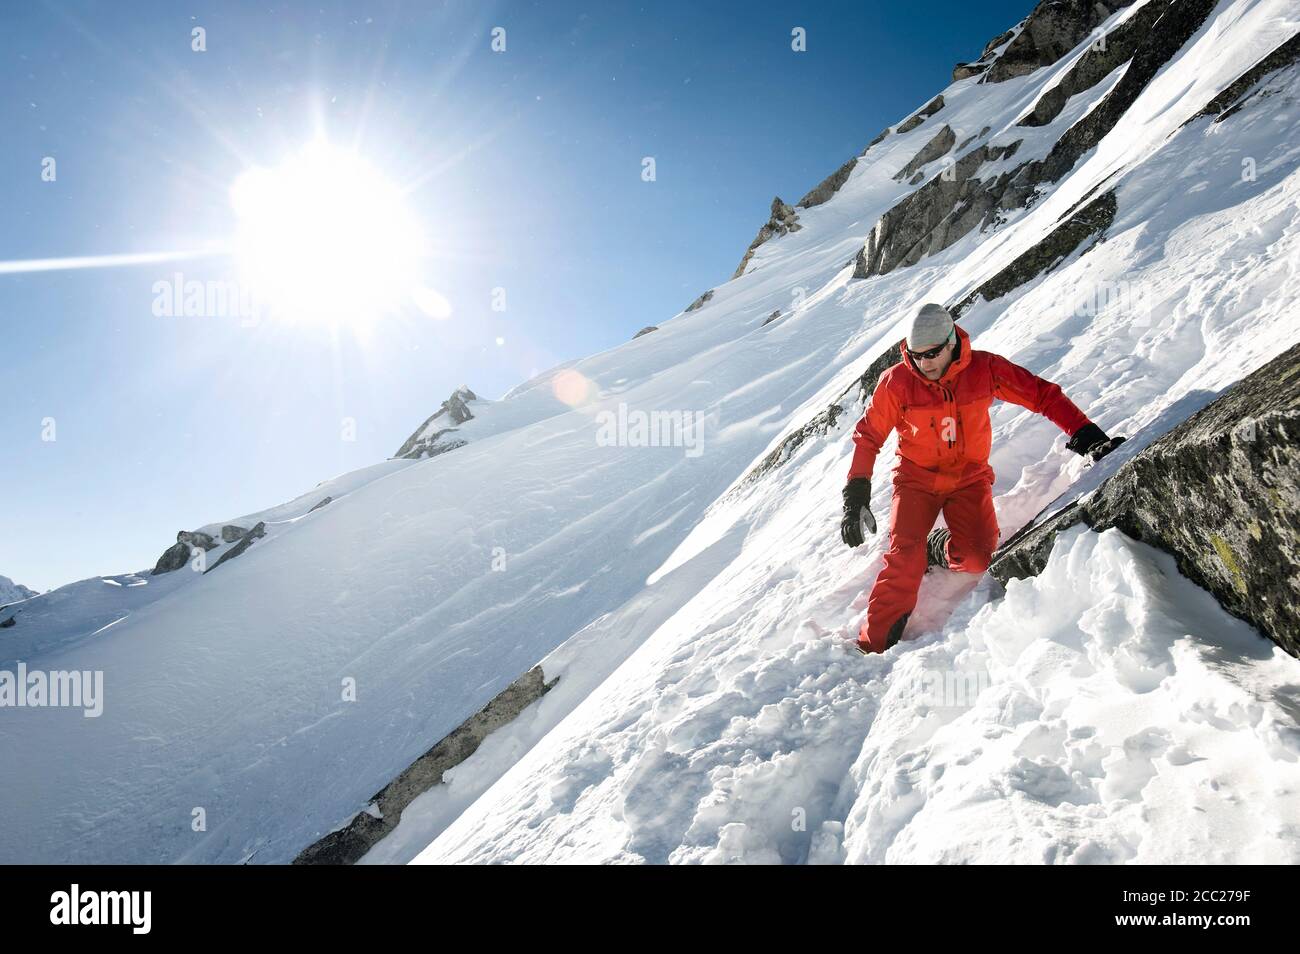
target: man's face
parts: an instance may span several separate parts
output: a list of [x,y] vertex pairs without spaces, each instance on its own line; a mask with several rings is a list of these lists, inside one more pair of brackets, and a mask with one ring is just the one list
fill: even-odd
[[948,339],[942,346],[938,353],[932,357],[924,357],[923,354],[934,350],[940,343],[936,343],[913,349],[909,348],[909,352],[914,362],[923,375],[930,380],[939,380],[947,370],[952,361],[955,343],[954,336],[950,334]]

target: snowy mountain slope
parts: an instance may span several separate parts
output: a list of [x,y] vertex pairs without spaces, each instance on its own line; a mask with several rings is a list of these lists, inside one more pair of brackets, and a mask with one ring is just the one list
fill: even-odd
[[[879,561],[879,541],[867,559],[841,551],[826,501],[833,498],[848,463],[844,423],[827,443],[804,445],[792,461],[705,520],[669,563],[679,574],[715,539],[741,529],[747,539],[740,557],[708,583],[710,598],[675,615],[606,683],[431,844],[420,860],[1295,860],[1294,663],[1176,577],[1169,560],[1112,533],[1054,559],[1058,572],[1018,586],[1041,592],[1028,619],[1015,599],[989,603],[991,593],[928,577],[921,601],[929,616],[909,634],[915,639],[897,662],[872,660],[865,669],[846,669],[819,633],[855,631]],[[1117,188],[1119,213],[1103,244],[997,302],[976,304],[962,319],[979,343],[1046,373],[1112,432],[1163,431],[1297,338],[1297,165],[1295,67],[1268,79],[1279,100],[1219,125],[1206,118],[1181,127],[1223,83],[1296,30],[1280,6],[1226,4],[1139,100],[1117,143],[1096,151],[1049,197],[1008,229],[849,290],[845,298],[884,296],[892,283],[929,281],[933,298],[953,300],[1008,261],[1008,248],[1040,237],[1053,212],[1103,180]],[[982,762],[968,793],[946,802],[919,782],[939,778],[947,759],[930,756],[917,706],[906,699],[919,667],[944,675],[974,668],[959,654],[973,616],[995,621],[981,631],[988,646],[1007,645],[1003,670],[980,660],[998,694],[1015,690],[1041,703],[1039,666],[1082,674],[1088,665],[1120,672],[1096,692],[1097,710],[1132,714],[1135,694],[1158,686],[1178,701],[1128,721],[1094,714],[1064,722],[1062,696],[1006,719],[1006,732],[1027,743],[1009,764]],[[995,412],[996,504],[1005,536],[1049,501],[1079,472],[1050,426],[1008,405]],[[1228,791],[1189,847],[1142,820],[1139,795],[1187,814],[1205,792]],[[1007,798],[989,808],[995,816],[1031,808],[1108,803],[1066,816],[1058,809],[1035,820],[1035,839],[1003,818],[972,819],[966,802],[988,801],[991,792]],[[1086,642],[1073,622],[1095,603],[1115,602],[1117,567],[1125,567],[1127,614],[1112,610],[1081,629],[1098,647],[1083,645],[1089,664],[1058,657]],[[816,240],[806,230],[767,244],[755,255],[755,269]],[[917,811],[952,812],[944,839],[924,839],[931,817],[899,839]],[[1070,604],[1058,567],[1072,565],[1099,583]],[[1184,721],[1204,722],[1225,734],[1201,733],[1194,756],[1211,764],[1180,775],[1191,764]],[[1121,282],[1142,290],[1136,301],[1096,303],[1098,285]],[[982,700],[963,715],[968,758],[983,728]],[[846,208],[872,169],[854,175],[826,209]],[[1005,845],[960,838],[962,831],[1011,831]],[[930,644],[954,653],[937,662],[902,662]],[[1233,719],[1201,717],[1224,699],[1241,698]],[[843,391],[844,379],[818,395],[814,408]],[[804,832],[791,831],[791,811],[807,813]],[[1197,661],[1181,668],[1159,662],[1190,653]],[[1256,165],[1257,179],[1242,180],[1242,158]],[[1235,668],[1203,662],[1241,656]],[[1253,746],[1238,748],[1242,731],[1254,732]],[[1169,609],[1186,603],[1202,607],[1192,615]]]
[[[130,612],[94,638],[32,647],[28,667],[104,670],[105,712],[95,720],[70,710],[12,709],[0,724],[0,760],[26,766],[16,793],[0,800],[0,857],[15,860],[283,862],[355,813],[409,762],[544,657],[562,682],[405,813],[398,837],[367,860],[405,860],[441,832],[424,857],[691,860],[703,858],[876,859],[859,829],[873,767],[856,770],[875,717],[872,746],[906,743],[905,717],[888,718],[910,657],[930,646],[982,662],[995,652],[959,627],[982,611],[1005,627],[1006,605],[960,581],[928,579],[909,643],[888,658],[854,662],[838,655],[834,633],[854,631],[879,561],[879,542],[850,553],[835,532],[852,420],[738,493],[727,494],[769,449],[840,395],[900,334],[901,321],[920,300],[957,300],[1004,268],[1093,187],[1115,188],[1119,207],[1105,242],[992,303],[976,302],[961,319],[977,343],[1052,377],[1108,430],[1134,430],[1202,392],[1222,388],[1292,342],[1296,296],[1297,113],[1292,84],[1216,126],[1211,117],[1180,125],[1298,26],[1287,3],[1226,1],[1133,105],[1133,118],[1030,207],[911,266],[856,281],[853,262],[877,221],[915,188],[892,178],[945,124],[1004,146],[1023,138],[1013,162],[1041,153],[1123,78],[1112,77],[1072,98],[1049,127],[1012,128],[1069,65],[1066,60],[994,85],[967,78],[944,90],[945,106],[914,128],[874,144],[829,201],[798,212],[801,229],[760,244],[741,278],[718,287],[706,305],[660,324],[658,331],[527,381],[463,425],[469,443],[430,460],[386,462],[308,517],[317,490],[280,513],[283,526],[234,561]],[[998,516],[1007,535],[1080,474],[1053,427],[1011,406],[994,413]],[[670,447],[602,442],[602,413],[624,410],[701,413],[705,425]],[[1261,640],[1238,680],[1253,725],[1283,696],[1277,660]],[[1208,612],[1139,638],[1211,645],[1232,627]],[[1075,604],[1043,598],[1032,647],[1045,655]],[[1128,282],[1143,291],[1142,316],[1130,314],[1131,297],[1079,312],[1103,282]],[[1234,691],[1213,666],[1185,686],[1191,663],[1163,682],[1209,695]],[[1168,597],[1178,582],[1147,573],[1132,584],[1139,606]],[[1093,727],[1113,749],[1119,729],[1084,711],[1064,731]],[[997,678],[1015,686],[1029,671],[998,657]],[[1009,732],[1030,732],[1039,716],[1012,707]],[[1114,612],[1088,630],[1123,645]],[[876,513],[884,514],[888,448],[876,473]],[[1279,785],[1260,795],[1274,817],[1285,813]],[[1118,679],[1096,685],[1112,702],[1132,687]],[[786,834],[793,807],[807,810],[806,832]],[[1259,176],[1239,187],[1243,155],[1254,157]],[[1092,547],[1075,560],[1110,579]],[[1218,734],[1239,731],[1240,719],[1206,720]],[[1289,741],[1259,747],[1284,763]],[[1240,778],[1210,758],[1221,785]],[[191,830],[193,809],[204,808],[207,830]]]
[[[148,569],[77,581],[28,599],[21,608],[20,621],[0,635],[0,667],[12,667],[16,662],[92,639],[152,603],[196,583],[203,574],[187,566],[172,572],[155,575]],[[219,545],[205,553],[203,566],[213,567],[236,543],[221,541],[221,528],[230,523],[246,529],[265,522],[266,536],[256,547],[294,527],[327,497],[333,503],[361,486],[407,466],[411,462],[389,460],[332,478],[286,503],[229,520],[206,524],[196,529],[214,537]]]

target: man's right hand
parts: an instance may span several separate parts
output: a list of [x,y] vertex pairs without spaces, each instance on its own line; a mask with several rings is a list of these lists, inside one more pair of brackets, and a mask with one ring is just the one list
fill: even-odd
[[845,544],[852,548],[862,545],[864,541],[863,530],[864,524],[868,531],[874,534],[877,528],[870,507],[870,481],[866,478],[859,477],[849,480],[843,489],[843,517],[841,525],[841,536]]

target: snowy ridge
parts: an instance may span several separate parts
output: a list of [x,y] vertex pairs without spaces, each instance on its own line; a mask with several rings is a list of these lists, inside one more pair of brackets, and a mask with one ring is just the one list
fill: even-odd
[[[739,861],[1028,860],[1175,860],[1185,848],[1163,836],[1200,806],[1198,842],[1229,858],[1282,857],[1294,848],[1299,751],[1284,722],[1293,662],[1187,585],[1159,555],[1115,534],[1080,534],[1059,545],[1047,573],[996,600],[989,583],[928,577],[906,642],[881,659],[843,657],[838,638],[855,632],[880,560],[880,539],[851,552],[838,541],[838,501],[851,450],[848,419],[736,494],[722,496],[781,440],[836,400],[902,333],[903,320],[920,301],[958,301],[1030,248],[1093,189],[1115,189],[1118,210],[1102,241],[993,302],[976,301],[961,318],[975,342],[1054,380],[1107,431],[1133,434],[1168,425],[1293,343],[1300,286],[1300,154],[1294,66],[1270,79],[1279,90],[1220,123],[1194,114],[1300,26],[1293,5],[1277,0],[1224,0],[1105,138],[1031,205],[913,265],[855,280],[853,261],[880,217],[916,188],[893,178],[946,123],[971,145],[1022,143],[981,177],[1042,154],[1121,79],[1120,70],[1071,99],[1048,127],[1015,126],[1073,58],[997,84],[962,79],[943,91],[945,106],[914,129],[873,144],[828,202],[798,212],[802,228],[759,245],[744,275],[643,337],[524,382],[463,425],[467,443],[433,459],[383,462],[264,513],[269,535],[233,562],[149,601],[94,608],[111,627],[24,651],[29,666],[104,670],[104,715],[28,708],[7,713],[0,760],[26,766],[27,790],[0,805],[0,855],[13,860],[282,862],[350,817],[416,757],[537,662],[560,683],[404,811],[401,826],[365,860]],[[996,507],[1004,538],[1077,480],[1084,469],[1049,422],[1005,404],[993,409]],[[703,414],[703,451],[601,444],[600,420],[620,407]],[[986,672],[976,697],[953,706],[914,690],[927,673]],[[876,517],[884,523],[893,453],[887,444],[873,480]],[[101,600],[146,589],[95,582]],[[1100,296],[1099,286],[1138,289],[1141,298]],[[193,807],[206,808],[208,831],[191,831]],[[82,594],[66,591],[68,633]],[[356,702],[340,701],[343,680],[355,680]]]

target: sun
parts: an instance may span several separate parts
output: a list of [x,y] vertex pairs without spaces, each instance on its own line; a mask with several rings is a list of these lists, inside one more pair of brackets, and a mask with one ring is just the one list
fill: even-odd
[[317,139],[275,168],[250,168],[231,187],[231,201],[238,220],[234,250],[241,277],[260,307],[276,318],[346,323],[371,320],[409,303],[420,289],[420,267],[426,244],[417,220],[406,207],[403,194],[378,169],[351,152]]

